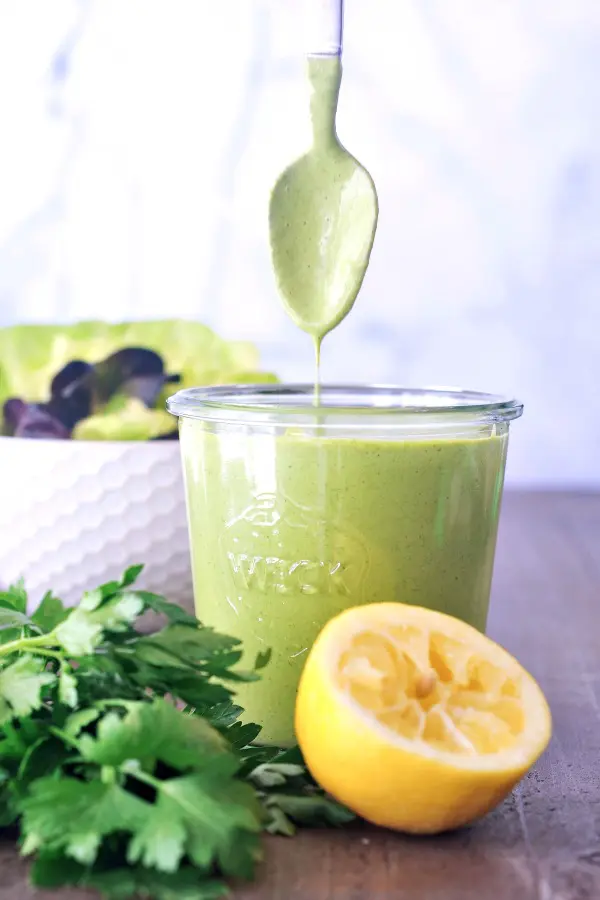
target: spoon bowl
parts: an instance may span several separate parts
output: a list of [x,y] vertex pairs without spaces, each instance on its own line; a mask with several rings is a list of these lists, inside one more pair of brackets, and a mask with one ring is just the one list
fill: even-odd
[[285,307],[295,324],[312,336],[318,348],[321,341],[350,311],[362,285],[374,240],[378,216],[378,200],[373,180],[367,170],[341,144],[336,134],[335,120],[341,75],[340,56],[314,57],[308,59],[309,79],[312,90],[311,103],[312,145],[309,151],[290,165],[281,175],[272,190],[269,213],[271,256],[278,288]]
[[300,158],[282,173],[272,192],[270,208],[270,221],[272,260],[278,286],[284,305],[295,324],[316,338],[322,338],[346,316],[354,304],[364,278],[374,240],[378,215],[377,195],[371,176],[356,159],[339,144],[326,156],[313,151]]

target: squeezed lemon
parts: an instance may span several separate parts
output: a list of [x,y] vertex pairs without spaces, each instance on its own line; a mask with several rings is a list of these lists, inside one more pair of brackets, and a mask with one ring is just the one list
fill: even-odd
[[362,817],[378,825],[414,833],[436,833],[470,823],[498,805],[544,751],[551,736],[551,715],[544,695],[532,676],[504,649],[464,622],[431,610],[391,602],[351,608],[330,621],[321,632],[308,657],[299,685],[295,719],[297,737],[310,771],[323,788]]

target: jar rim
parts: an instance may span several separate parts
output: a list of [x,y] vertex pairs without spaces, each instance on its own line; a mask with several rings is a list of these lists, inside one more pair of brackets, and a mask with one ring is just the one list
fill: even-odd
[[315,389],[313,384],[268,383],[262,384],[222,385],[182,389],[167,400],[167,409],[178,417],[221,421],[242,420],[276,416],[291,424],[297,417],[316,416],[326,413],[328,418],[332,416],[368,416],[373,415],[396,418],[415,417],[459,417],[481,422],[508,422],[522,415],[523,405],[518,400],[500,395],[451,387],[432,387],[412,388],[390,385],[323,384],[319,390],[319,403],[315,405]]

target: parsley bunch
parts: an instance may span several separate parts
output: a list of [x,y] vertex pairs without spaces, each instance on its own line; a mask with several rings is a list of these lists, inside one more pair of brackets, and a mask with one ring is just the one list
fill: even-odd
[[[77,885],[94,888],[115,900],[136,895],[165,900],[207,900],[227,894],[226,877],[251,878],[261,854],[261,831],[293,835],[296,824],[342,824],[352,815],[323,794],[310,779],[297,749],[285,751],[253,745],[260,726],[239,721],[243,711],[233,700],[235,682],[256,680],[269,655],[260,655],[252,672],[234,668],[241,658],[240,642],[206,627],[166,598],[132,587],[142,567],[133,566],[118,580],[85,594],[77,607],[69,610],[49,592],[33,615],[27,615],[27,595],[21,582],[0,594],[0,827],[18,831],[22,854],[35,856],[30,875],[35,886]],[[167,624],[155,634],[143,635],[134,626],[147,610],[164,615]]]

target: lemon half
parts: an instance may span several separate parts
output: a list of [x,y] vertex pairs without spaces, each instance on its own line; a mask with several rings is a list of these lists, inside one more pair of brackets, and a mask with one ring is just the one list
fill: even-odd
[[309,655],[299,685],[295,721],[297,737],[309,769],[324,789],[365,819],[382,826],[413,833],[432,834],[467,824],[490,811],[504,798],[544,751],[552,734],[550,709],[538,684],[509,653],[469,625],[445,614],[397,603],[381,603],[349,609],[330,621],[320,633]]

